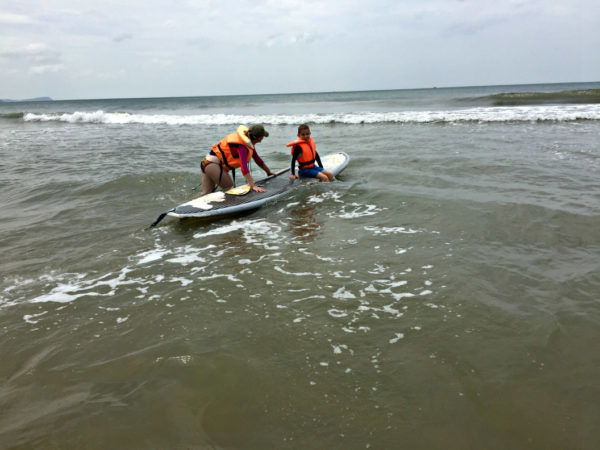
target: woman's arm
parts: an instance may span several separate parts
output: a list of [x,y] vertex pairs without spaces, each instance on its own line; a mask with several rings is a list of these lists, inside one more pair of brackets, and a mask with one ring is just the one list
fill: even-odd
[[[241,145],[237,147],[240,159],[241,169],[243,175],[247,183],[253,191],[260,192],[264,192],[267,191],[263,188],[255,185],[254,181],[249,171],[247,162],[248,154],[248,150],[245,146]],[[259,157],[260,162],[261,161]]]

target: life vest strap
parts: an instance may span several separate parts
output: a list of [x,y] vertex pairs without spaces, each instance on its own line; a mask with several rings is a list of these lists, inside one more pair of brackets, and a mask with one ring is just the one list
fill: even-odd
[[313,159],[313,160],[305,162],[303,162],[297,161],[300,168],[304,168],[306,166],[310,166],[314,165],[315,161],[315,159]]
[[[217,147],[220,152],[221,153],[223,162],[232,173],[232,178],[234,187],[236,186],[235,175],[235,168],[230,165],[227,161],[227,159],[223,151],[220,146],[220,144],[217,144]],[[239,158],[239,154],[237,157]]]

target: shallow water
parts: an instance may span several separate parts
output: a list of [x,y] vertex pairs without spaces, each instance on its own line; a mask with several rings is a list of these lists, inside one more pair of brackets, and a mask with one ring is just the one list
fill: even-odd
[[[26,121],[23,117],[0,119],[2,214],[0,220],[3,278],[0,287],[0,381],[0,447],[18,448],[598,448],[600,381],[599,259],[600,243],[599,121],[569,119],[568,106],[550,105],[534,114],[561,113],[561,120],[487,120],[497,109],[488,110],[477,120],[348,122],[343,119],[310,125],[320,153],[346,151],[353,159],[335,183],[304,185],[284,198],[241,216],[210,222],[166,219],[156,229],[147,229],[159,213],[195,196],[193,189],[199,182],[199,160],[211,145],[238,124],[230,123],[176,124],[171,118],[159,124],[52,121]],[[239,101],[243,114],[275,114],[268,138],[258,147],[262,158],[275,170],[290,164],[285,144],[294,137],[296,122],[287,123],[274,109],[289,110],[278,97]],[[337,92],[334,106],[322,106],[313,97],[289,105],[299,114],[350,114],[358,101],[385,115],[390,105],[362,94],[349,94],[347,108]],[[434,92],[391,95],[399,112],[419,111],[435,103]],[[438,96],[444,117],[455,117],[447,91]],[[168,113],[180,118],[198,113],[186,101],[181,110]],[[121,101],[114,108],[136,116],[140,107]],[[23,112],[47,115],[50,103]],[[589,114],[596,114],[597,105],[579,105]],[[479,89],[460,94],[472,99]],[[235,98],[223,106],[235,110]],[[161,110],[158,101],[145,109]]]

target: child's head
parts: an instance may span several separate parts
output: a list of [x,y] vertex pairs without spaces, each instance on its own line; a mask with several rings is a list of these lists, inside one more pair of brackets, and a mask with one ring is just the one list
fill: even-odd
[[306,124],[301,124],[298,128],[298,137],[302,139],[307,141],[310,137],[311,134],[309,126]]

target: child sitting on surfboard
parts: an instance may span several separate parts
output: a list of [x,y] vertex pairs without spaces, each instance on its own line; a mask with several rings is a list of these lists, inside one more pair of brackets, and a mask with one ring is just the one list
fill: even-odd
[[297,138],[286,145],[292,147],[291,152],[292,155],[290,180],[296,179],[295,170],[296,161],[298,162],[299,170],[299,175],[303,177],[317,178],[321,181],[333,181],[333,173],[323,168],[319,155],[316,151],[316,145],[311,136],[310,127],[306,124],[301,124],[298,128]]

